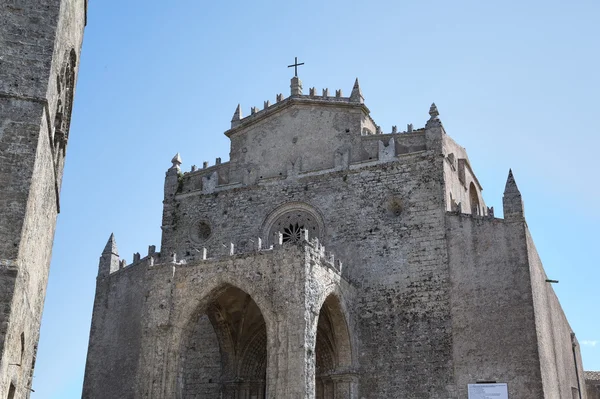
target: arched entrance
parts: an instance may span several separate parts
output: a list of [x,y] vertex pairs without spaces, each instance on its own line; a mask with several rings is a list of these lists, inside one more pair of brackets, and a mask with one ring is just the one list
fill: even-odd
[[316,399],[351,399],[352,385],[351,366],[352,362],[351,343],[346,318],[338,298],[334,295],[330,295],[325,301],[320,311],[318,320],[315,352],[316,358],[315,382],[316,394]]
[[267,352],[267,338],[265,321],[259,308],[250,295],[235,287],[227,286],[212,294],[208,305],[199,311],[188,324],[184,333],[181,351],[179,381],[181,398],[224,399],[263,399],[265,395]]
[[483,215],[482,211],[481,213],[481,208],[477,191],[474,184],[472,183],[471,182],[469,189],[470,204],[471,210],[471,214],[474,215]]

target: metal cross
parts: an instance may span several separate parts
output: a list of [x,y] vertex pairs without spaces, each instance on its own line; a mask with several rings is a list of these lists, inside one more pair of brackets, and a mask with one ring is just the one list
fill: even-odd
[[288,68],[293,67],[295,68],[295,77],[297,77],[298,76],[297,71],[297,67],[301,65],[304,65],[304,63],[298,63],[298,60],[296,56],[295,58],[295,63],[291,65],[288,66]]

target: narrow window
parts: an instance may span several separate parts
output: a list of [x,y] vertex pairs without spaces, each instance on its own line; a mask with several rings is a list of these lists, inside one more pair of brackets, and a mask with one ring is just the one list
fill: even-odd
[[469,189],[470,200],[471,212],[472,215],[480,215],[480,207],[478,195],[477,191],[474,184],[472,183],[471,182]]
[[21,334],[21,351],[20,362],[22,365],[23,361],[25,352],[25,335],[23,331]]

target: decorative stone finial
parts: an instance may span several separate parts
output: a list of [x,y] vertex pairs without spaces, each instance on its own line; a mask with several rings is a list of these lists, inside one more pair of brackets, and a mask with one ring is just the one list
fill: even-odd
[[112,232],[102,253],[103,254],[113,254],[118,256],[118,251],[115,238],[113,233]]
[[179,168],[182,163],[182,161],[179,153],[178,153],[172,158],[171,163],[172,161],[172,168],[174,168],[179,169]]
[[356,78],[350,97],[350,101],[353,102],[364,103],[364,99],[359,83],[358,78]]
[[435,103],[432,103],[429,110],[430,120],[440,119],[437,117],[439,116],[439,112]]

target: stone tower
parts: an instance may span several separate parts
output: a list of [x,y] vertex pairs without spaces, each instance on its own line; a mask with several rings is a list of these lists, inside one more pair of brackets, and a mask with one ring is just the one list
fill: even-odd
[[432,399],[467,398],[468,391],[508,392],[510,398],[570,398],[583,393],[582,369],[577,343],[542,266],[526,224],[522,198],[512,172],[508,178],[504,195],[504,219],[498,218],[483,200],[481,187],[464,148],[447,135],[433,103],[425,127],[400,131],[395,125],[386,133],[371,117],[357,79],[349,95],[310,88],[305,95],[300,79],[293,77],[288,98],[280,94],[244,117],[239,105],[225,134],[231,141],[229,161],[182,169],[182,158],[177,153],[165,175],[161,251],[151,246],[146,257],[135,252],[132,265],[123,264],[112,235],[100,258],[83,393],[83,398],[334,399],[425,398]]
[[0,398],[24,398],[29,397],[49,268],[56,219],[60,209],[60,191],[83,34],[86,18],[87,0],[2,1],[0,7],[0,186],[0,307]]

